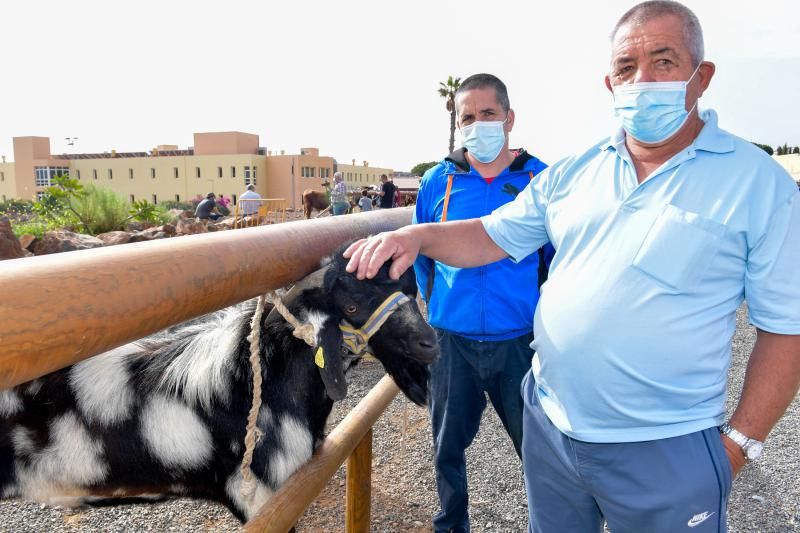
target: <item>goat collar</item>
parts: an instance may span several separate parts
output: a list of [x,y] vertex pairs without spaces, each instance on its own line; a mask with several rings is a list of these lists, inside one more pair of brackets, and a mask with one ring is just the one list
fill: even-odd
[[391,315],[401,305],[411,300],[403,293],[398,291],[390,295],[372,314],[361,328],[357,329],[344,320],[340,323],[339,327],[343,335],[343,345],[352,353],[356,355],[360,355],[366,350],[369,340],[381,327]]

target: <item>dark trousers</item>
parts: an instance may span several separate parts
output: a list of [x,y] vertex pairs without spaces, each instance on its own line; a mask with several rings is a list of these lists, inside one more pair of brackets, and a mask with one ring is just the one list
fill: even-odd
[[431,369],[431,394],[430,409],[434,442],[434,464],[441,511],[433,517],[434,531],[469,532],[467,479],[465,450],[472,442],[478,431],[482,414],[485,408],[487,395],[512,441],[519,457],[522,443],[522,422],[523,402],[520,390],[522,378],[530,370],[532,351],[529,345],[532,340],[532,334],[504,341],[475,341],[437,328],[441,354]]

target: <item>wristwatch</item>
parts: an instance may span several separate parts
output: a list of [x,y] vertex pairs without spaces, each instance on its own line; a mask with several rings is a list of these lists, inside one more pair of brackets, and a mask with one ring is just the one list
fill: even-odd
[[758,458],[761,454],[764,446],[763,442],[748,437],[732,427],[729,423],[724,423],[720,428],[720,433],[726,436],[736,443],[742,450],[748,461],[752,461]]

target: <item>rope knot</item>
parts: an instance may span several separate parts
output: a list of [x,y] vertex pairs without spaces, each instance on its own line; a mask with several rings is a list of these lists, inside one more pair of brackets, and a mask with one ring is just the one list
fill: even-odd
[[316,336],[314,326],[310,324],[305,324],[297,326],[293,330],[293,336],[306,342],[309,346],[314,347],[316,344]]

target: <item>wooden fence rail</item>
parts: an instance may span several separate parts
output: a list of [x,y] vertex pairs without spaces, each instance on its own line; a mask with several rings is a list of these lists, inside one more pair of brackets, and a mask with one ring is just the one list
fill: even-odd
[[391,377],[385,376],[327,437],[314,454],[310,462],[302,467],[286,481],[257,514],[245,526],[246,533],[285,533],[289,530],[322,490],[348,456],[347,477],[347,508],[346,533],[364,533],[369,531],[370,506],[371,428],[397,394],[399,390]]
[[290,283],[313,271],[321,259],[349,239],[400,227],[411,222],[411,207],[315,220],[294,222],[43,256],[3,261],[0,265],[0,389],[9,388],[184,321],[228,306]]

